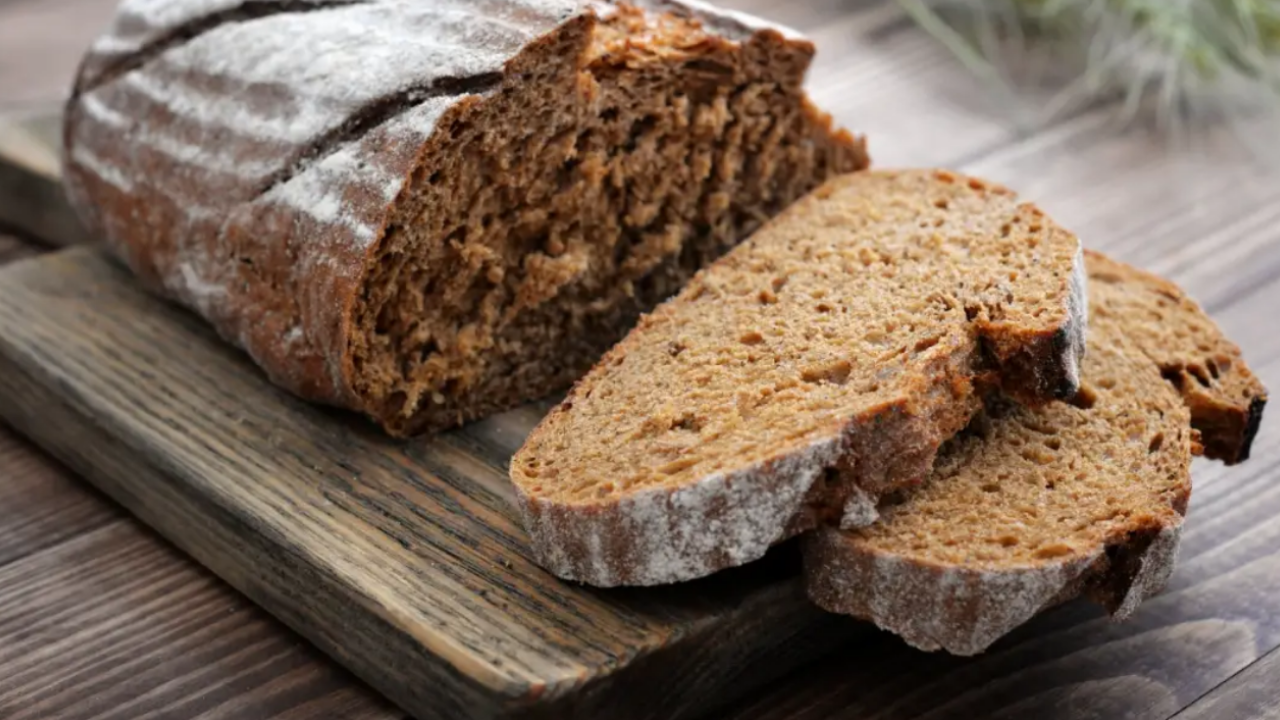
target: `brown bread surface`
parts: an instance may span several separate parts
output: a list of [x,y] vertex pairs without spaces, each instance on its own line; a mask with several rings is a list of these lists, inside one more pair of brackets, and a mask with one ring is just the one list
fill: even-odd
[[872,520],[878,495],[925,478],[940,444],[961,429],[980,405],[978,385],[999,383],[1030,402],[1075,394],[1085,320],[1083,261],[1078,239],[1003,188],[941,171],[864,172],[832,179],[696,277],[677,297],[659,307],[606,356],[536,428],[510,465],[536,555],[556,575],[598,585],[658,584],[693,578],[759,557],[773,543],[824,522],[855,526]]
[[275,382],[298,395],[363,412],[394,435],[413,435],[477,418],[565,387],[627,330],[642,312],[675,292],[693,273],[828,176],[866,167],[865,146],[811,106],[801,86],[815,48],[789,30],[692,2],[607,3],[582,0],[363,0],[178,0],[165,4],[124,0],[114,25],[88,52],[65,114],[66,185],[73,204],[146,285],[196,311],[254,359]]
[[1097,323],[1133,338],[1179,392],[1192,413],[1192,425],[1197,431],[1204,456],[1232,465],[1247,459],[1268,398],[1266,389],[1247,366],[1237,345],[1229,340],[1193,299],[1171,282],[1093,252],[1089,252],[1090,292],[1098,298]]
[[[879,523],[849,532],[822,528],[804,539],[805,573],[810,596],[825,609],[869,619],[917,647],[966,655],[978,653],[1042,609],[1078,595],[1090,596],[1122,619],[1164,585],[1173,568],[1179,535],[1191,490],[1189,467],[1196,443],[1192,427],[1205,412],[1199,398],[1181,393],[1167,369],[1215,361],[1223,393],[1209,411],[1218,418],[1224,405],[1243,411],[1265,394],[1239,356],[1239,352],[1192,302],[1167,281],[1089,252],[1090,331],[1081,392],[1073,399],[1032,410],[992,397],[986,413],[944,447],[931,477],[922,487],[881,505]],[[1251,437],[1239,432],[1231,442],[1221,438],[1215,452],[1226,458],[1245,458]],[[1252,387],[1246,398],[1237,388]]]

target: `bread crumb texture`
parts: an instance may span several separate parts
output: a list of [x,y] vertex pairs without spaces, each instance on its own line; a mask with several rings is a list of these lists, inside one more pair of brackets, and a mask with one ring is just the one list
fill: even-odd
[[891,489],[917,483],[928,473],[939,445],[963,427],[980,405],[978,386],[1003,382],[1042,401],[1076,387],[1085,319],[1081,251],[1076,238],[1002,187],[942,171],[866,171],[829,181],[691,281],[679,295],[646,317],[626,339],[610,351],[530,436],[510,466],[536,551],[549,570],[595,584],[649,584],[687,579],[759,557],[772,543],[822,522],[865,523],[875,518],[871,499]]
[[[1070,400],[1031,410],[995,396],[970,426],[945,445],[925,485],[881,503],[877,524],[847,532],[824,528],[805,539],[805,572],[810,595],[823,608],[869,619],[923,649],[975,654],[1046,607],[1084,593],[1108,607],[1117,618],[1129,615],[1143,599],[1162,588],[1173,568],[1179,534],[1191,491],[1190,470],[1196,424],[1203,424],[1204,407],[1167,368],[1216,363],[1220,388],[1208,413],[1217,418],[1229,405],[1243,416],[1255,398],[1265,395],[1233,346],[1204,314],[1170,283],[1092,252],[1088,255],[1091,327],[1081,390]],[[1238,433],[1233,443],[1223,442],[1217,449],[1225,457],[1247,456],[1249,437]],[[1216,392],[1196,382],[1197,392]]]
[[651,306],[671,295],[698,270],[827,177],[867,166],[864,145],[811,105],[802,88],[814,45],[784,28],[689,2],[608,3],[573,0],[396,0],[232,3],[228,0],[124,0],[114,27],[89,51],[67,111],[68,190],[88,225],[104,236],[142,280],[201,314],[263,367],[273,381],[302,396],[362,411],[397,436],[451,427],[569,386]]

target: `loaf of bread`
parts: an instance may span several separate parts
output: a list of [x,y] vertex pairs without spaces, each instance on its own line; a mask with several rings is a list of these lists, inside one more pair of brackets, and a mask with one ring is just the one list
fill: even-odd
[[815,48],[792,32],[689,0],[616,3],[585,0],[170,0],[124,0],[110,32],[92,44],[65,111],[65,180],[69,196],[86,221],[148,286],[199,313],[227,340],[244,349],[275,383],[305,398],[362,412],[392,434],[404,436],[451,426],[566,387],[651,306],[674,293],[693,273],[827,177],[867,166],[864,145],[810,106],[801,86]]
[[[994,397],[980,421],[947,443],[927,484],[881,505],[879,522],[857,530],[820,529],[804,539],[805,574],[810,597],[823,608],[872,620],[917,647],[965,655],[977,653],[1048,606],[1083,594],[1103,604],[1118,619],[1128,616],[1142,600],[1163,587],[1172,569],[1191,489],[1189,467],[1197,444],[1193,427],[1226,428],[1220,418],[1237,412],[1256,428],[1266,394],[1233,345],[1184,293],[1166,281],[1090,252],[1090,331],[1081,392],[1071,400],[1032,410]],[[1206,448],[1230,462],[1247,457],[1253,431],[1220,431]],[[1169,369],[1200,367],[1211,375],[1189,395],[1186,382]]]
[[996,385],[1031,404],[1075,395],[1086,320],[1082,254],[1078,239],[1004,188],[954,174],[930,171],[865,171],[833,179],[777,217],[742,245],[696,276],[681,293],[649,315],[588,374],[538,426],[512,460],[511,471],[537,559],[556,575],[600,586],[657,584],[685,580],[755,559],[780,540],[825,522],[856,526],[872,520],[878,495],[919,481],[930,472],[938,446],[965,426],[980,406],[981,387]]

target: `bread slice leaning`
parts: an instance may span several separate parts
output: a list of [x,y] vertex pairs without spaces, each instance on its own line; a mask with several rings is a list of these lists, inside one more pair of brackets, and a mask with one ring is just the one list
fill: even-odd
[[772,544],[825,521],[855,526],[874,520],[875,498],[887,491],[918,482],[930,472],[938,445],[964,427],[980,406],[978,386],[995,382],[1030,403],[1075,394],[1086,319],[1082,257],[1079,240],[1007,190],[972,178],[934,171],[858,172],[829,181],[691,281],[681,293],[647,317],[593,368],[531,434],[510,465],[538,561],[558,576],[597,585],[646,585],[687,580],[760,557]]
[[[1082,594],[1102,603],[1119,619],[1128,616],[1142,600],[1162,588],[1170,574],[1191,489],[1189,468],[1196,444],[1194,426],[1222,416],[1232,404],[1240,414],[1264,400],[1265,392],[1243,363],[1238,350],[1193,303],[1167,281],[1090,252],[1091,325],[1081,391],[1074,399],[1031,410],[998,398],[989,402],[987,414],[946,445],[926,485],[882,506],[878,524],[853,531],[821,529],[804,540],[805,575],[810,597],[824,609],[866,618],[922,649],[975,655],[1044,608]],[[1168,374],[1169,367],[1194,367],[1208,358],[1217,366],[1215,385],[1188,396]],[[1252,433],[1239,432],[1230,441],[1224,433],[1215,434],[1214,453],[1223,458],[1246,458]],[[1213,404],[1200,401],[1223,387]]]

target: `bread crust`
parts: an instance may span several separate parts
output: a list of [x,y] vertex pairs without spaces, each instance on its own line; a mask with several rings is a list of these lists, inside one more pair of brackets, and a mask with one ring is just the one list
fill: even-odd
[[974,656],[1043,610],[1080,595],[1089,595],[1103,602],[1117,621],[1129,617],[1142,601],[1162,590],[1174,568],[1183,523],[1180,515],[1174,523],[1134,531],[1123,543],[1116,542],[1064,561],[995,572],[922,562],[883,552],[851,552],[838,529],[823,528],[804,538],[805,568],[820,568],[819,572],[806,571],[806,587],[810,598],[823,609],[870,620],[920,650]]
[[[467,121],[494,91],[519,84],[536,59],[555,58],[571,67],[586,51],[598,22],[618,10],[614,3],[589,0],[457,0],[424,4],[330,0],[176,0],[163,6],[125,1],[111,30],[89,48],[64,112],[64,181],[69,197],[90,230],[101,237],[148,288],[187,307],[211,323],[222,338],[244,350],[275,384],[308,400],[363,412],[391,434],[405,434],[358,390],[352,347],[356,309],[394,215],[424,161],[448,151],[451,128]],[[785,28],[694,2],[650,0],[641,5],[698,18],[730,41],[783,47],[801,57],[813,52],[812,44]],[[345,49],[347,61],[312,67],[315,45]],[[416,431],[438,430],[459,421],[453,414]],[[863,155],[862,145],[846,135],[850,154]]]
[[[1066,284],[1063,322],[1050,332],[1031,332],[1012,323],[978,322],[966,330],[954,329],[935,346],[933,358],[903,387],[901,395],[844,421],[828,435],[802,448],[776,454],[728,473],[718,472],[676,488],[658,487],[629,492],[588,504],[567,503],[538,493],[539,481],[524,467],[560,413],[572,412],[574,401],[592,392],[592,377],[625,358],[630,342],[641,342],[647,327],[666,321],[679,296],[646,317],[626,341],[614,347],[538,426],[512,461],[511,473],[535,557],[543,567],[559,577],[597,586],[656,585],[692,579],[758,559],[774,544],[823,524],[855,528],[876,521],[875,505],[882,495],[921,481],[930,473],[939,445],[963,428],[982,405],[982,393],[1001,382],[1021,397],[1032,396],[1039,402],[1076,392],[1088,318],[1088,304],[1083,253],[1077,249]],[[1009,192],[991,185],[991,192]]]

